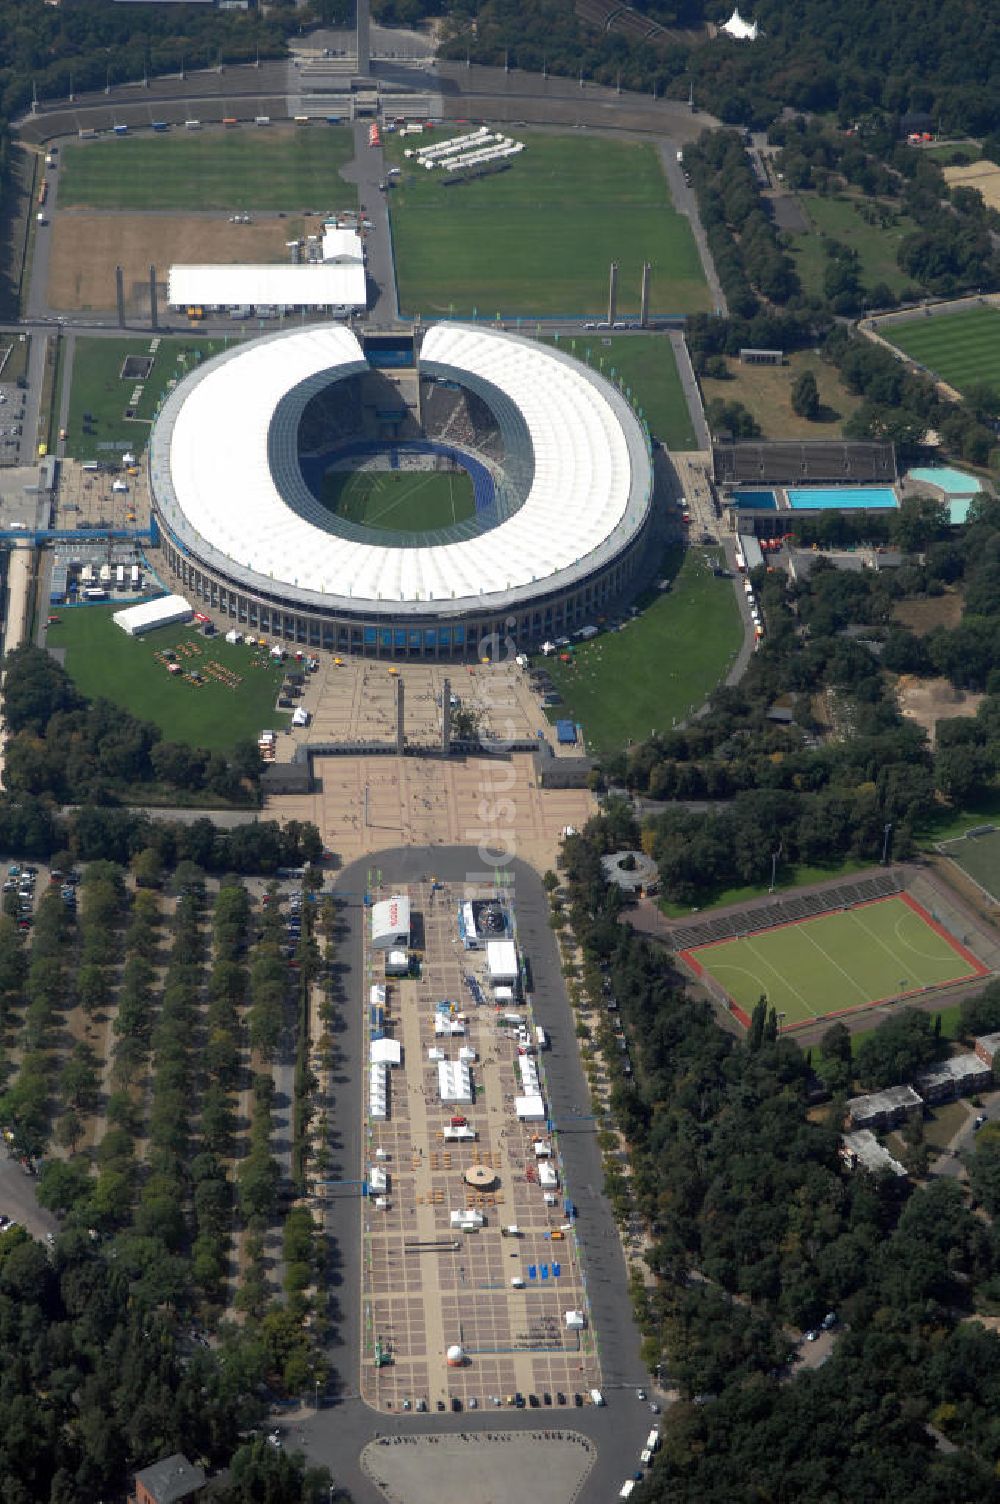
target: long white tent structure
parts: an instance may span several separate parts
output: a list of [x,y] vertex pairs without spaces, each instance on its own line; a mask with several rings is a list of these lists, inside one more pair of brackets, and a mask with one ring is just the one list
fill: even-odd
[[128,635],[135,637],[162,627],[190,621],[194,613],[190,602],[180,595],[167,595],[114,612],[112,620]]
[[168,285],[168,303],[173,307],[199,306],[213,308],[250,307],[278,307],[290,309],[363,309],[367,302],[365,269],[361,261],[339,261],[301,264],[177,264],[170,267]]

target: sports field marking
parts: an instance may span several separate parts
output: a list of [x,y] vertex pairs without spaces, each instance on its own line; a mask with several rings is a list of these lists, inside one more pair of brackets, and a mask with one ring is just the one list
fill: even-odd
[[[864,923],[863,919],[855,912],[854,917],[861,928],[888,954],[895,965],[902,968],[901,980],[905,980],[905,974],[907,969],[905,961],[887,943],[884,939]],[[911,946],[915,954],[922,955],[923,959],[937,963],[940,959],[940,955],[918,952]],[[895,921],[894,932],[902,944],[906,944],[899,933],[899,926],[903,923],[905,916],[901,916]]]
[[936,962],[940,959],[939,955],[921,949],[906,938],[905,934],[901,933],[901,928],[906,922],[906,916],[901,916],[894,925],[894,932],[899,943],[913,954],[922,959],[929,961]]
[[806,999],[780,971],[754,948],[753,942],[746,936],[744,942],[752,954],[770,970],[784,988],[793,993],[807,1011],[815,1013]]
[[865,990],[855,978],[820,944],[808,930],[805,925],[800,925],[797,931],[814,946],[827,961],[831,963],[861,996],[867,1001],[867,995]]

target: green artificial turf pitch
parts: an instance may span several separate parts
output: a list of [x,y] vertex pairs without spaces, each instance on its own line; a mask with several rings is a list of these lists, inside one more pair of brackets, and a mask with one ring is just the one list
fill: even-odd
[[353,139],[349,129],[315,126],[286,129],[214,131],[135,135],[64,147],[59,189],[59,206],[129,210],[326,210],[357,205],[357,188],[340,177],[340,168],[353,157]]
[[681,314],[711,309],[710,297],[689,222],[674,209],[655,147],[647,143],[623,143],[594,138],[550,136],[517,129],[512,133],[527,146],[506,172],[447,187],[442,173],[425,171],[402,156],[412,142],[393,137],[387,142],[386,157],[403,172],[389,192],[400,306],[410,316],[471,315],[475,309],[481,318],[551,315],[606,317],[610,262],[619,261],[619,314],[638,315],[642,262],[652,263],[651,307],[654,312]]
[[994,831],[978,836],[967,836],[961,839],[941,843],[940,850],[946,855],[995,901],[1000,902],[1000,831]]
[[440,529],[472,517],[474,510],[474,495],[471,479],[465,471],[425,471],[328,471],[323,482],[323,503],[345,520],[375,528],[411,532]]
[[951,314],[923,317],[899,324],[882,325],[879,331],[881,335],[915,361],[925,366],[961,393],[981,382],[1000,389],[1000,311],[992,307],[980,307]]
[[[90,698],[103,697],[161,728],[165,739],[228,753],[237,741],[257,740],[261,729],[287,726],[289,712],[274,709],[284,670],[269,663],[264,651],[226,643],[221,634],[211,639],[202,638],[193,624],[156,630],[141,638],[130,638],[112,620],[113,607],[84,606],[59,609],[59,622],[48,627],[48,646],[66,649],[65,667],[81,691]],[[179,659],[185,669],[201,672],[204,682],[197,686],[171,675],[155,655],[165,649],[176,649],[179,643],[193,643],[201,652]],[[205,674],[205,664],[214,661],[242,676],[242,683],[233,690]]]
[[785,1028],[987,972],[971,954],[948,937],[910,899],[899,896],[683,952],[684,958],[696,971],[707,973],[747,1017],[764,994]]

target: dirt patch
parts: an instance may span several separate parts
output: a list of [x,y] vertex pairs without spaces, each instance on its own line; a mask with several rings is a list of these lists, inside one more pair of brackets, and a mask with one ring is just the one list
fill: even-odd
[[173,263],[280,263],[289,259],[285,243],[300,233],[321,233],[322,219],[311,220],[270,218],[248,225],[231,224],[226,217],[99,213],[64,211],[56,215],[50,263],[48,305],[61,310],[112,310],[115,306],[115,266],[121,264],[125,273],[126,312],[144,311],[148,306],[148,280],[150,263],[157,266],[159,285],[165,290],[168,267]]
[[927,733],[932,747],[935,741],[936,725],[939,720],[974,716],[985,697],[981,694],[958,690],[945,678],[921,678],[904,674],[897,682],[897,700],[902,714],[922,727]]
[[964,603],[960,593],[951,592],[938,596],[904,601],[897,604],[893,612],[893,619],[909,629],[916,637],[922,637],[939,627],[951,629],[957,626],[961,619]]
[[965,166],[952,166],[943,168],[943,176],[950,187],[963,186],[972,188],[979,192],[988,207],[1000,210],[1000,165],[986,159],[983,159]]

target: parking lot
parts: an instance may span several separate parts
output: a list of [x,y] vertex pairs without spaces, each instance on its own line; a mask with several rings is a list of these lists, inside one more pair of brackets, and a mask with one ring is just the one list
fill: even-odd
[[[463,951],[457,928],[458,903],[480,891],[426,881],[408,888],[413,911],[423,919],[422,958],[419,976],[388,984],[386,1033],[402,1045],[402,1066],[390,1069],[388,1119],[365,1118],[366,1178],[376,1169],[387,1175],[387,1189],[363,1202],[363,1287],[361,1389],[368,1402],[384,1411],[487,1409],[514,1404],[555,1411],[589,1402],[589,1390],[600,1385],[600,1370],[556,1142],[544,1122],[519,1122],[513,1106],[521,1090],[516,1061],[532,1031],[530,1011],[522,1001],[514,1010],[523,1019],[523,1034],[494,1005],[485,974],[485,951]],[[462,1047],[473,1052],[473,1103],[459,1106],[438,1101],[438,1066],[430,1050],[457,1061]],[[383,981],[381,954],[366,950],[366,987]],[[444,1002],[460,1033],[436,1033],[435,1016]],[[566,1324],[567,1312],[584,1312],[584,1328]],[[482,1184],[473,1188],[466,1177],[477,1167]],[[449,1366],[448,1349],[458,1346],[462,1357]],[[544,1053],[534,1059],[544,1086]],[[452,1137],[457,1126],[473,1136]],[[367,1010],[368,995],[354,1002]]]

